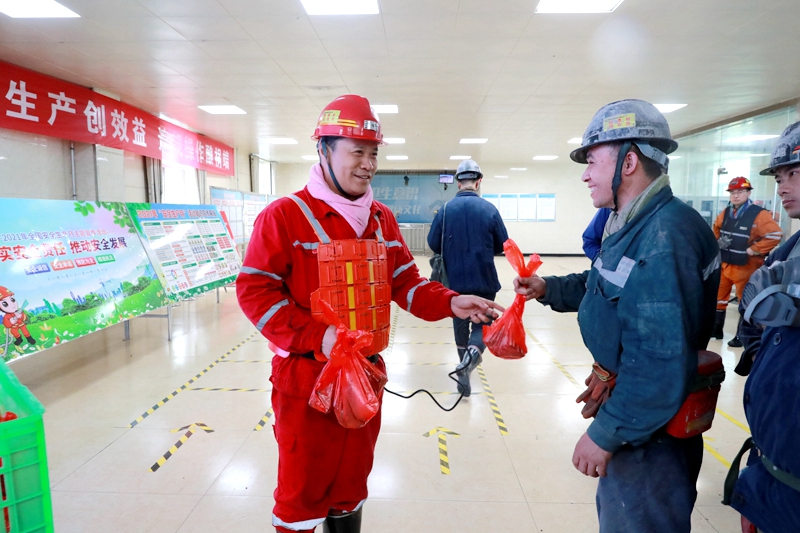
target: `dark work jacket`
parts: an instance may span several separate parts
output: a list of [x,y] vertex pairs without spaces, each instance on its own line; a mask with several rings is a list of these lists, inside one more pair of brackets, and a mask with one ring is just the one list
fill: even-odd
[[[503,244],[508,238],[506,228],[496,207],[471,191],[461,191],[437,212],[427,238],[430,249],[443,255],[450,289],[465,294],[493,295],[501,289],[494,262],[494,256],[503,252]],[[442,253],[442,224],[444,215],[444,252]]]
[[601,408],[587,431],[591,439],[604,450],[613,452],[625,444],[638,445],[645,443],[675,415],[684,401],[697,370],[697,351],[705,349],[712,333],[720,274],[719,249],[712,231],[696,211],[674,196],[670,188],[666,187],[644,206],[640,212],[619,231],[605,239],[591,270],[563,277],[546,277],[547,291],[541,302],[558,311],[578,311],[578,320],[584,342],[598,363],[618,375],[612,396]]
[[[797,448],[800,441],[800,328],[786,326],[766,328],[763,332],[757,327],[743,321],[740,337],[745,347],[743,357],[755,357],[750,374],[745,385],[743,402],[746,416],[756,447],[779,469],[800,479],[800,453]],[[766,533],[781,533],[800,530],[800,493],[779,481],[769,473],[755,453],[751,452],[747,468],[743,470],[736,484],[731,505]],[[770,254],[764,266],[785,260],[800,239],[798,231],[783,245]]]

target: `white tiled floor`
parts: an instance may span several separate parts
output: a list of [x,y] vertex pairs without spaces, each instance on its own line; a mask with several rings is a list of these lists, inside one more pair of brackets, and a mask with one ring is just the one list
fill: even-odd
[[[269,532],[278,454],[270,426],[254,430],[270,408],[269,392],[190,390],[210,388],[269,389],[270,351],[239,311],[233,292],[227,292],[218,305],[213,294],[174,308],[174,341],[167,343],[164,320],[134,320],[131,341],[123,342],[121,325],[12,364],[13,371],[44,402],[49,462],[57,533],[142,532],[150,533]],[[595,480],[581,476],[571,465],[572,448],[587,425],[574,401],[592,359],[582,344],[574,316],[557,314],[535,303],[528,304],[524,320],[529,333],[527,357],[514,362],[486,355],[482,367],[509,433],[502,436],[477,373],[473,374],[473,395],[449,414],[439,410],[426,396],[405,400],[386,395],[382,428],[364,516],[364,533],[421,531],[433,527],[440,532],[517,532],[577,533],[598,531],[594,503]],[[393,344],[386,353],[390,390],[426,389],[449,394],[456,389],[446,375],[457,362],[449,321],[427,324],[400,310]],[[726,466],[748,434],[741,426],[720,415],[706,437],[707,452],[698,485],[699,495],[693,521],[696,533],[738,533],[738,514],[719,503]],[[735,312],[730,312],[724,341],[712,341],[711,349],[722,353],[728,373],[718,408],[741,425],[745,421],[740,401],[744,379],[732,373],[740,351],[725,346],[735,330]],[[170,432],[198,421],[207,424],[214,433],[198,431],[155,473],[149,469],[186,431]],[[450,475],[440,473],[437,439],[422,435],[439,425],[459,434],[447,438]],[[577,258],[546,258],[541,274],[564,274],[588,267],[588,261]],[[135,419],[193,378],[194,382],[130,429]],[[501,280],[509,287],[514,274],[503,258],[497,260]],[[439,402],[450,405],[458,396],[438,393]],[[497,298],[507,306],[513,293],[504,289]],[[420,257],[417,264],[426,273],[427,259]],[[194,377],[213,364],[200,378]]]

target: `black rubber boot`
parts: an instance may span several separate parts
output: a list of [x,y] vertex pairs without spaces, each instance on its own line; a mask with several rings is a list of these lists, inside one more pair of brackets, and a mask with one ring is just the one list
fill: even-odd
[[34,345],[36,344],[36,342],[34,338],[30,336],[26,337],[26,338],[29,344]]
[[18,337],[14,342],[14,345],[18,346],[22,344],[23,343],[23,339],[22,337]]
[[459,359],[460,362],[463,361],[466,350],[466,348],[459,348],[461,347],[457,348]]
[[715,317],[714,329],[712,334],[712,338],[718,339],[722,339],[724,335],[723,330],[726,314],[726,310],[717,310]]
[[457,388],[459,393],[468,398],[471,394],[470,374],[478,365],[482,363],[482,357],[477,348],[473,346],[469,346],[466,350],[464,357],[461,362],[456,368],[458,379],[458,383]]
[[726,344],[730,347],[739,348],[743,346],[743,344],[737,334],[733,339],[732,339]]
[[328,516],[323,524],[322,533],[360,533],[361,529],[362,513],[362,508],[354,512],[340,516]]

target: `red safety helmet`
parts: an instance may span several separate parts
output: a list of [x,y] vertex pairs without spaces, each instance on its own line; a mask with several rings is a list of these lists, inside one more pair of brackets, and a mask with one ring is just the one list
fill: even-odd
[[3,286],[0,286],[0,299],[6,298],[7,297],[15,295],[12,291],[7,288]]
[[358,95],[349,94],[338,97],[325,107],[319,117],[312,139],[317,141],[320,137],[331,136],[345,137],[354,139],[375,141],[382,144],[383,137],[379,119],[366,98]]
[[752,190],[753,188],[750,181],[744,177],[736,177],[730,181],[727,192],[744,189],[748,190]]

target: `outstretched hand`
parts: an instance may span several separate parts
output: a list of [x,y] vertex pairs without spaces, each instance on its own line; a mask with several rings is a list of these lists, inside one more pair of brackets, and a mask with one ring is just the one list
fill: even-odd
[[493,301],[472,295],[459,295],[451,299],[451,310],[456,317],[463,319],[469,319],[475,323],[489,323],[500,315],[496,311],[504,312],[505,308]]

